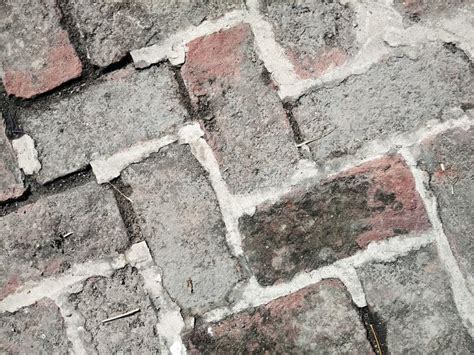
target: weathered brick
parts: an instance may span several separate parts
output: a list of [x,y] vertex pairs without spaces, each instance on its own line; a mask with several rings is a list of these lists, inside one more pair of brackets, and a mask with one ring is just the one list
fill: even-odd
[[142,222],[141,228],[155,261],[163,272],[163,283],[170,295],[186,311],[199,312],[223,303],[227,294],[242,276],[237,262],[230,256],[225,239],[225,230],[216,197],[207,179],[206,173],[191,153],[188,146],[174,145],[164,149],[144,162],[130,166],[122,174],[123,181],[134,189],[131,197],[134,208]]
[[12,213],[0,218],[0,263],[2,267],[0,271],[0,300],[12,293],[24,283],[28,281],[59,274],[70,268],[73,264],[95,259],[115,256],[126,248],[128,244],[128,238],[114,198],[112,192],[92,183],[41,199],[33,204],[27,205]]
[[424,141],[421,148],[421,152],[418,158],[421,167],[430,174],[430,187],[436,195],[439,208],[439,213],[445,233],[448,238],[451,248],[470,288],[474,295],[474,191],[473,187],[474,177],[474,128],[468,130],[458,129],[445,132]]
[[[135,354],[149,354],[156,353],[159,348],[159,339],[155,327],[158,321],[155,307],[144,289],[142,277],[138,273],[136,269],[130,267],[126,267],[115,272],[110,278],[104,277],[94,277],[87,280],[82,291],[78,293],[70,295],[69,301],[84,320],[84,328],[86,333],[83,340],[87,353],[111,354],[122,353]],[[140,309],[137,313],[111,322],[101,323],[106,319],[129,312],[136,309]]]
[[12,146],[6,135],[4,123],[0,113],[0,202],[15,198],[21,196],[25,190],[20,170],[19,170]]
[[388,156],[359,166],[321,183],[305,189],[298,189],[285,196],[274,205],[266,204],[258,206],[253,216],[245,215],[239,220],[243,241],[243,246],[252,270],[261,284],[268,285],[291,278],[298,272],[312,270],[353,254],[371,242],[399,235],[429,229],[430,225],[423,203],[415,188],[414,178],[403,159],[398,156]]
[[46,108],[24,111],[21,118],[23,129],[27,131],[36,142],[42,169],[39,173],[38,180],[43,183],[83,168],[97,155],[110,155],[139,141],[158,137],[186,119],[187,113],[179,100],[178,85],[172,72],[164,66],[144,71],[136,71],[130,67],[108,75],[98,83],[66,98],[46,104]]
[[45,298],[30,306],[24,307],[13,314],[8,312],[0,314],[0,352],[4,354],[64,354],[69,352],[70,348],[70,344],[67,338],[64,321],[57,306],[49,299]]
[[296,72],[302,78],[318,77],[329,70],[344,63],[357,49],[355,41],[355,12],[348,4],[343,5],[337,1],[326,1],[322,0],[302,1],[262,0],[262,9],[273,26],[276,39],[283,47],[286,54],[293,64]]
[[376,313],[386,330],[385,338],[389,353],[408,353],[467,354],[471,352],[474,347],[474,343],[468,332],[463,326],[454,302],[448,277],[442,267],[434,246],[430,246],[411,253],[390,263],[384,262],[376,262],[368,264],[357,270],[363,286],[369,307]]
[[442,17],[446,17],[448,16],[460,8],[466,7],[469,5],[469,1],[463,0],[449,0],[437,1],[415,0],[395,0],[394,5],[403,16],[405,21],[409,23],[416,23],[425,20],[432,20],[436,21],[437,18]]
[[293,114],[298,123],[305,140],[317,139],[309,145],[314,159],[321,164],[329,159],[355,153],[362,146],[375,140],[383,140],[388,137],[416,130],[431,120],[439,119],[443,111],[472,101],[474,94],[474,88],[470,64],[462,52],[453,49],[449,46],[443,47],[428,46],[422,50],[420,56],[415,59],[404,57],[393,57],[375,65],[365,74],[351,77],[334,87],[319,89],[301,98]]
[[275,300],[265,305],[233,315],[219,322],[204,324],[185,336],[185,343],[191,354],[208,353],[220,354],[243,353],[276,353],[280,354],[289,353],[316,353],[320,354],[341,353],[370,353],[371,349],[366,337],[366,332],[351,302],[351,298],[341,283],[335,280],[326,280],[317,284],[310,286],[295,293]]
[[244,1],[240,0],[182,1],[165,2],[144,0],[134,1],[82,0],[71,2],[70,11],[86,43],[88,54],[93,64],[101,66],[106,66],[123,58],[128,52],[165,39],[179,30],[198,25],[204,20],[218,17],[227,11],[243,7]]
[[248,25],[240,25],[231,29],[197,39],[188,44],[187,60],[182,69],[183,79],[190,92],[192,103],[202,114],[209,143],[213,149],[221,168],[222,175],[234,193],[242,193],[279,184],[290,176],[298,155],[293,139],[290,126],[283,108],[262,64],[256,57],[253,46],[253,37]]
[[7,93],[24,98],[28,98],[52,89],[69,80],[80,76],[82,69],[82,65],[74,49],[69,40],[67,32],[60,27],[61,14],[55,1],[49,0],[40,0],[38,1],[3,1],[0,5],[0,51],[3,55],[0,60],[3,71],[2,79]]

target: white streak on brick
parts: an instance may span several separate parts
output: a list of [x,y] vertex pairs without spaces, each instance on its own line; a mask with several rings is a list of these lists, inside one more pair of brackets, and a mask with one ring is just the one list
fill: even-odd
[[99,184],[108,182],[121,175],[121,172],[130,165],[141,161],[149,157],[153,153],[157,152],[162,148],[176,141],[178,137],[171,135],[164,137],[138,143],[128,148],[122,150],[108,157],[103,157],[97,158],[90,163],[93,171]]
[[41,167],[41,164],[38,159],[38,153],[35,147],[33,139],[30,136],[25,134],[20,138],[16,139],[12,141],[12,146],[17,156],[18,165],[23,171],[25,175],[31,175],[40,171]]
[[469,331],[470,335],[474,337],[474,296],[470,293],[454,256],[450,247],[449,242],[444,232],[443,227],[438,215],[437,208],[437,201],[435,196],[425,187],[428,183],[428,175],[423,171],[417,168],[416,160],[409,149],[402,149],[401,153],[409,164],[412,173],[415,179],[416,187],[420,195],[424,202],[426,210],[434,231],[434,237],[436,241],[439,257],[445,268],[450,278],[454,301],[465,327]]
[[167,39],[154,45],[147,47],[131,51],[131,55],[136,68],[144,68],[161,61],[169,59],[173,65],[178,65],[183,63],[185,59],[186,44],[194,39],[214,33],[224,29],[230,28],[244,21],[246,11],[238,10],[227,13],[222,17],[215,20],[211,20],[205,21],[198,26],[192,26],[183,31],[179,32]]

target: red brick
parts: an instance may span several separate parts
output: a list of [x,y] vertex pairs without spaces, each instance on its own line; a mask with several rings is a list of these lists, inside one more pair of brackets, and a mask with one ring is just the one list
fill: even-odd
[[0,37],[0,48],[5,48],[5,55],[2,60],[2,64],[4,73],[3,80],[7,93],[13,95],[24,98],[28,98],[50,90],[73,78],[77,78],[82,73],[82,64],[69,40],[67,32],[60,28],[61,14],[54,1],[43,0],[33,4],[22,2],[11,2],[5,6],[6,14],[0,21],[0,26],[5,28],[4,36]]
[[240,220],[240,228],[243,238],[244,249],[252,269],[260,283],[268,286],[278,281],[292,278],[297,272],[312,270],[342,258],[347,257],[364,248],[371,242],[380,240],[407,233],[424,231],[431,227],[422,201],[416,190],[413,176],[402,158],[396,155],[385,157],[369,162],[333,177],[309,188],[296,190],[285,196],[274,205],[265,204],[257,207],[256,213],[252,216],[245,215]]
[[370,353],[371,349],[365,335],[365,330],[351,302],[351,298],[341,283],[335,280],[326,280],[308,287],[290,295],[274,300],[269,303],[231,316],[219,322],[202,324],[193,331],[185,336],[185,343],[191,354],[210,353],[224,354],[237,353],[253,354],[258,353]]
[[[199,114],[207,133],[206,137],[214,152],[221,168],[222,174],[233,193],[243,193],[280,184],[291,176],[298,154],[285,111],[278,97],[273,84],[261,61],[257,58],[254,48],[253,35],[248,25],[242,24],[228,30],[219,32],[193,41],[188,44],[189,49],[185,63],[182,68],[182,75],[191,97],[192,104]],[[274,151],[278,146],[278,156]]]

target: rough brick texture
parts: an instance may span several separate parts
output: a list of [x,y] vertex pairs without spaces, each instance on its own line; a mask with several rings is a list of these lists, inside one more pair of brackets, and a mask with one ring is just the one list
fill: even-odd
[[464,327],[458,314],[453,299],[449,280],[442,267],[436,253],[435,246],[430,246],[400,258],[391,263],[370,263],[358,270],[369,306],[378,316],[386,329],[386,342],[390,353],[416,353],[420,352],[446,354],[450,353],[467,354],[471,352],[474,346],[473,341]]
[[423,126],[427,121],[438,119],[445,110],[471,101],[474,95],[470,63],[462,52],[455,49],[451,53],[451,47],[433,47],[429,46],[420,51],[419,57],[412,59],[403,56],[391,58],[374,66],[364,75],[350,77],[335,87],[319,89],[301,98],[294,114],[305,140],[317,139],[309,145],[314,159],[321,164],[330,159],[354,153],[365,144],[377,139],[382,140],[390,136],[412,131]]
[[115,72],[107,76],[96,84],[60,101],[48,103],[45,110],[40,111],[30,110],[23,112],[22,125],[36,142],[42,169],[39,174],[39,181],[43,183],[83,168],[97,155],[110,155],[141,141],[159,137],[186,118],[186,111],[179,101],[178,85],[172,72],[165,67],[154,67],[147,71],[139,72],[129,68]]
[[203,324],[191,333],[185,336],[185,342],[191,354],[210,353],[220,354],[243,353],[276,353],[280,354],[289,353],[370,353],[371,349],[366,337],[364,328],[351,302],[350,296],[340,282],[333,280],[326,280],[301,290],[293,294],[275,300],[265,305],[233,315],[217,323]]
[[21,309],[14,313],[4,313],[0,314],[0,352],[4,354],[64,354],[69,352],[70,348],[70,344],[67,338],[63,319],[58,308],[53,301],[45,298],[30,306]]
[[421,153],[418,158],[421,165],[430,175],[430,187],[436,195],[439,208],[439,212],[445,233],[448,238],[451,248],[466,279],[469,286],[474,294],[474,192],[473,186],[474,178],[474,128],[467,130],[460,129],[448,131],[428,139],[422,145]]
[[[84,328],[86,332],[83,339],[87,353],[111,354],[122,353],[152,354],[156,352],[159,347],[159,338],[156,333],[157,315],[157,310],[143,288],[143,279],[131,266],[117,271],[110,278],[104,277],[94,277],[87,280],[82,291],[69,297],[69,301],[84,321]],[[101,322],[106,319],[129,312],[138,308],[140,311],[127,317],[106,323]]]
[[405,22],[408,24],[413,24],[421,21],[430,20],[435,22],[441,17],[446,17],[451,15],[459,9],[466,8],[469,6],[470,1],[462,0],[449,0],[437,1],[415,0],[395,0],[394,2],[395,6],[404,17]]
[[89,57],[94,65],[106,66],[123,58],[128,52],[163,40],[172,35],[178,30],[199,25],[203,20],[215,18],[230,10],[242,8],[243,4],[242,0],[180,1],[165,2],[155,1],[133,1],[81,0],[72,2],[69,10],[77,24],[85,41]]
[[269,285],[281,280],[288,280],[300,271],[308,271],[351,255],[371,242],[399,235],[429,229],[430,225],[423,203],[415,189],[414,179],[402,158],[398,156],[391,156],[372,161],[352,169],[322,183],[303,190],[297,190],[289,194],[273,205],[266,204],[259,206],[253,216],[244,215],[240,220],[240,227],[243,239],[244,250],[259,282],[264,285]]
[[[291,175],[298,154],[292,138],[291,129],[284,110],[262,64],[257,58],[253,48],[253,37],[248,25],[240,25],[231,29],[198,39],[188,44],[187,60],[182,69],[183,78],[190,92],[192,103],[201,113],[209,142],[214,151],[221,168],[222,175],[233,192],[241,193],[280,184]],[[278,156],[275,155],[275,147],[278,147]]]
[[12,199],[21,196],[25,190],[22,179],[21,173],[18,167],[16,158],[12,147],[5,133],[5,128],[1,113],[0,116],[0,202]]
[[283,47],[286,54],[293,64],[297,74],[303,79],[320,76],[330,69],[342,64],[358,49],[355,40],[355,30],[354,11],[348,4],[344,5],[337,1],[313,0],[302,1],[262,0],[263,11],[273,26],[276,39]]
[[133,191],[130,197],[134,203],[134,207],[142,222],[142,231],[157,264],[162,269],[163,283],[170,295],[186,311],[198,312],[223,303],[227,294],[241,276],[237,262],[231,258],[225,242],[225,231],[216,197],[207,179],[206,174],[192,154],[187,146],[174,145],[163,150],[143,163],[131,166],[123,173],[123,181],[131,186]]
[[73,264],[95,259],[115,256],[126,248],[128,243],[128,238],[114,198],[112,192],[92,183],[55,195],[44,198],[32,204],[27,205],[12,213],[0,218],[0,263],[3,267],[0,271],[0,300],[12,293],[26,281],[33,280],[58,274],[70,268]]
[[67,32],[62,29],[60,25],[61,14],[54,0],[40,0],[38,1],[1,1],[0,6],[0,51],[2,55],[0,62],[0,70],[7,93],[24,98],[28,98],[52,89],[69,80],[80,76],[82,69],[82,65],[74,49],[69,40]]

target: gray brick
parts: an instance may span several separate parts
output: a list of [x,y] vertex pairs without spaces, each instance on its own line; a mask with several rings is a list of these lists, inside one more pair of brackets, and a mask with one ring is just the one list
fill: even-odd
[[5,133],[5,128],[2,116],[0,115],[0,202],[12,199],[21,196],[25,190],[23,183],[21,172],[20,172],[12,146]]

